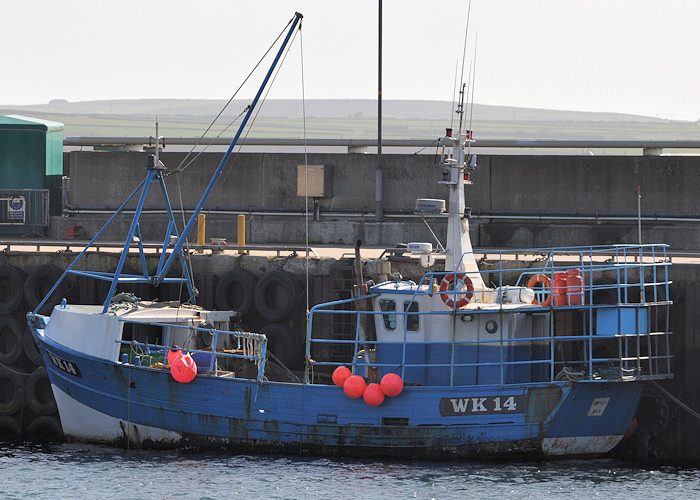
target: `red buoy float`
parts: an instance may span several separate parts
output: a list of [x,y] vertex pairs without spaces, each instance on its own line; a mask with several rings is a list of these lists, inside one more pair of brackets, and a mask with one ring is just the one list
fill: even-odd
[[175,380],[181,383],[189,383],[194,379],[197,373],[197,367],[195,362],[189,354],[185,354],[174,360],[171,365],[171,374]]
[[385,395],[378,383],[372,383],[367,385],[362,395],[365,402],[366,403],[371,406],[378,406],[382,404],[385,398]]
[[338,366],[334,371],[332,375],[332,379],[335,385],[342,388],[345,382],[352,374],[348,368],[344,366]]
[[167,358],[167,364],[172,365],[175,360],[179,358],[183,355],[181,350],[177,349],[171,349],[168,351]]
[[380,384],[381,389],[383,393],[387,396],[392,397],[396,396],[402,392],[404,386],[402,378],[398,374],[394,373],[388,373],[382,377]]
[[361,397],[367,385],[363,377],[358,375],[352,375],[345,380],[343,387],[344,391],[347,396],[351,398],[356,399]]

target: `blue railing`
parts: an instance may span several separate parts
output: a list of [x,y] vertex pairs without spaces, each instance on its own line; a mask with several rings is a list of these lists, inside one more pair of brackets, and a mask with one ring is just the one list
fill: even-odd
[[[524,250],[519,253],[540,256],[541,261],[514,261],[511,253],[489,252],[494,258],[480,273],[486,283],[489,277],[498,285],[472,292],[470,305],[459,308],[456,303],[465,292],[456,290],[441,292],[454,300],[450,308],[432,298],[441,293],[436,284],[447,276],[456,281],[455,273],[427,272],[416,285],[400,281],[390,287],[375,287],[370,295],[312,307],[307,335],[307,360],[312,360],[317,374],[341,364],[350,365],[372,379],[391,370],[425,385],[467,385],[551,382],[562,378],[594,380],[664,378],[671,377],[669,335],[669,262],[665,245],[622,245],[609,247],[578,247]],[[500,327],[500,334],[486,338],[458,338],[462,332],[460,324],[493,318],[495,326],[518,312],[541,325],[524,333],[513,329],[508,337]],[[547,289],[541,291],[541,298],[558,294],[564,297],[546,304],[506,303],[504,287],[522,287],[522,283],[538,275],[546,275],[550,282]],[[346,315],[354,319],[354,337],[339,340],[331,334],[314,330],[314,320],[325,314]],[[581,277],[573,294],[566,286],[554,287],[558,274],[572,269]],[[389,343],[386,333],[373,338],[371,330],[382,330],[382,316],[391,316],[389,323],[401,326]],[[406,306],[389,312],[378,310],[379,298],[397,296]],[[344,346],[349,355],[341,360],[320,356],[329,345]],[[409,329],[420,318],[433,318],[431,327],[422,326],[419,331]],[[450,339],[431,340],[432,333],[440,331]],[[352,310],[342,309],[364,301],[371,303]],[[412,311],[413,303],[421,308]]]
[[[229,376],[236,373],[229,369],[232,365],[239,366],[243,363],[253,363],[257,382],[263,383],[267,353],[267,340],[264,334],[238,331],[234,332],[209,328],[163,323],[124,321],[123,324],[138,325],[151,328],[155,327],[160,329],[162,343],[131,340],[116,341],[129,351],[121,353],[122,362],[144,366],[149,366],[160,369],[165,367],[168,353],[174,346],[176,338],[185,339],[178,347],[183,351],[191,354],[197,363],[198,370],[208,374],[220,376]],[[207,343],[212,347],[196,348],[196,334],[209,336]],[[186,335],[176,335],[177,330],[183,331]],[[159,361],[163,365],[156,365]]]

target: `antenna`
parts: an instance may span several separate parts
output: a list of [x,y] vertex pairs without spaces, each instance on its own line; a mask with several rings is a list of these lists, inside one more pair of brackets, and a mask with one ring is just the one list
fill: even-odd
[[468,34],[470,17],[471,4],[471,0],[470,0],[468,7],[467,20],[466,24],[464,41],[463,48],[462,66],[461,73],[461,83],[465,82],[464,81],[464,66],[466,55],[467,38]]
[[641,247],[642,243],[641,220],[642,219],[641,214],[641,187],[642,186],[638,185],[637,205],[638,217],[638,234],[639,244]]
[[[474,106],[474,93],[475,83],[476,65],[476,61],[478,41],[478,33],[477,31],[475,42],[474,56],[473,67],[473,71],[471,75],[472,79],[471,84],[471,95],[469,123],[469,131],[468,135],[471,140],[472,122]],[[470,155],[471,141],[469,141],[467,149],[467,154]]]
[[459,66],[459,60],[456,60],[455,69],[455,74],[453,90],[453,95],[452,108],[450,128],[452,129],[453,127],[454,118],[455,110],[455,104],[457,96],[456,95],[458,70]]
[[[467,20],[465,30],[464,42],[463,47],[463,52],[461,73],[461,77],[460,81],[461,85],[460,92],[460,103],[456,112],[460,117],[459,130],[462,131],[463,117],[464,89],[465,89],[464,78],[464,67],[466,56],[466,50],[469,27],[471,6],[471,0],[470,0],[468,5]],[[470,74],[471,72],[471,62],[470,64]]]
[[[464,99],[466,83],[462,83],[459,94],[460,96],[460,103],[458,104],[457,113],[460,117],[459,126],[459,131],[462,132],[463,118]],[[471,62],[470,64],[470,74],[471,72]]]

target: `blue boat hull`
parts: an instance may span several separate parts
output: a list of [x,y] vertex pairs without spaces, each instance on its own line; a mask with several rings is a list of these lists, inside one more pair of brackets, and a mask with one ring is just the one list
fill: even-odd
[[253,380],[199,375],[189,384],[176,383],[169,371],[105,361],[69,350],[41,335],[36,335],[47,367],[66,436],[82,441],[166,448],[223,449],[235,452],[255,451],[284,453],[431,458],[595,455],[607,452],[621,439],[633,417],[641,392],[641,382],[561,382],[531,385],[448,387],[407,386],[399,396],[387,399],[380,407],[370,407],[361,399],[349,399],[338,386],[268,382],[258,384]]

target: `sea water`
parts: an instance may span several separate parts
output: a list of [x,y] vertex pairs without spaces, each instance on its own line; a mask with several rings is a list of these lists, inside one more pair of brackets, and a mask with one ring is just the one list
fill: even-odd
[[0,445],[0,498],[114,498],[118,499],[161,498],[213,499],[240,498],[289,499],[497,498],[502,497],[514,498],[629,499],[646,498],[663,499],[700,498],[700,470],[693,467],[634,463],[610,459],[516,462],[490,462],[456,461],[434,462],[356,459],[304,458],[285,456],[260,456],[128,450],[97,446],[70,444],[44,445],[20,444]]

